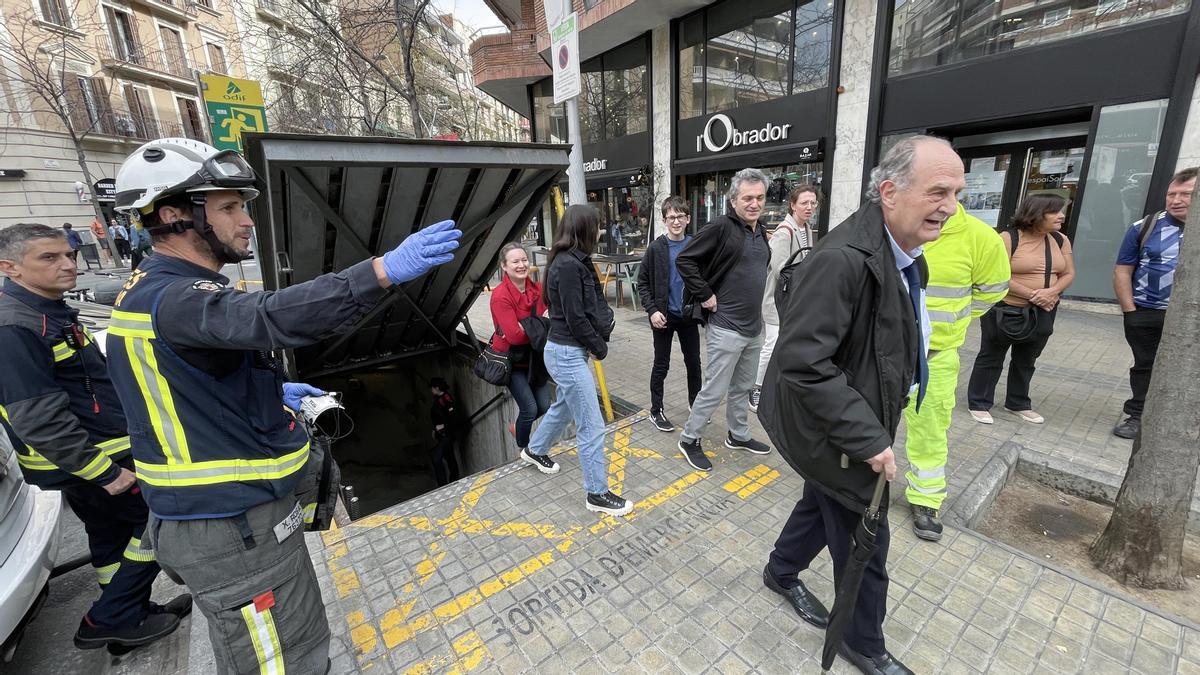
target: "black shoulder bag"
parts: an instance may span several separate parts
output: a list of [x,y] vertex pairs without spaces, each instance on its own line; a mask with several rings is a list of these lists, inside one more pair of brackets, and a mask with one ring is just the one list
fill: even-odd
[[[496,386],[506,387],[510,383],[512,368],[512,363],[508,352],[499,352],[493,349],[489,340],[488,346],[479,352],[473,366],[473,373],[482,380]],[[503,336],[498,326],[494,326],[495,332]]]
[[[1021,307],[1001,303],[994,308],[992,312],[998,331],[1014,344],[1032,341],[1038,334],[1038,308],[1031,303]],[[1045,238],[1045,256],[1044,287],[1049,289],[1052,269],[1052,255],[1049,238]],[[1013,227],[1010,231],[1012,246],[1010,253],[1010,260],[1015,253],[1019,240],[1019,230]],[[1062,244],[1057,233],[1052,233],[1061,248]]]

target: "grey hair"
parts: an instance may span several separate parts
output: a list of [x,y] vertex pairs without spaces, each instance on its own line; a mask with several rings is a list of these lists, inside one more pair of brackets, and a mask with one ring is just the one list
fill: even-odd
[[63,230],[36,223],[18,223],[0,230],[0,259],[20,262],[28,250],[28,241],[51,238],[66,240],[66,235]]
[[872,169],[865,195],[868,200],[875,203],[880,201],[880,185],[885,181],[892,181],[901,192],[907,189],[912,176],[917,148],[921,145],[927,143],[939,144],[952,149],[952,145],[945,139],[929,135],[914,135],[898,142],[888,150],[876,167]]
[[764,188],[768,186],[769,182],[766,176],[761,170],[754,168],[746,168],[739,171],[733,176],[730,187],[727,193],[727,198],[730,202],[735,201],[743,184],[757,182],[762,184]]

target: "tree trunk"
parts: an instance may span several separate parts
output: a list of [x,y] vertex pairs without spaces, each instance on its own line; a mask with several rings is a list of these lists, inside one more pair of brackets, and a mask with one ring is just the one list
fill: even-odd
[[[1192,235],[1182,243],[1164,329],[1155,362],[1141,430],[1134,442],[1131,458],[1109,523],[1090,549],[1091,560],[1098,568],[1123,583],[1130,583],[1146,588],[1185,589],[1182,573],[1183,546],[1200,456],[1200,324],[1200,236]],[[1200,225],[1200,184],[1198,180],[1187,221]]]

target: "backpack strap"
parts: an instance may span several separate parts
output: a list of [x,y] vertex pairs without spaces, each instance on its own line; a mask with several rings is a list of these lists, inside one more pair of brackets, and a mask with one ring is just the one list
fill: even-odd
[[1015,227],[1010,227],[1008,231],[1010,238],[1010,260],[1015,254],[1019,240],[1019,229]]
[[1145,248],[1147,240],[1153,231],[1158,219],[1162,216],[1163,212],[1154,212],[1144,217],[1139,231],[1138,240],[1138,251],[1140,260],[1141,251]]

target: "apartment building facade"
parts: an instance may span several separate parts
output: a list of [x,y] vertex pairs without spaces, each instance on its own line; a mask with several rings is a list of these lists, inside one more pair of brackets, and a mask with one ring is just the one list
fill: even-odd
[[[961,198],[971,212],[997,227],[1005,227],[1023,196],[1050,191],[1070,199],[1067,233],[1073,239],[1079,272],[1072,295],[1111,301],[1111,268],[1124,228],[1161,202],[1169,176],[1178,168],[1200,164],[1200,4],[1186,0],[770,0],[577,0],[584,90],[580,102],[588,198],[609,222],[655,221],[656,203],[670,193],[689,199],[697,226],[728,208],[723,196],[735,169],[755,165],[769,176],[767,218],[773,225],[784,217],[788,189],[799,183],[817,183],[822,190],[821,228],[833,226],[860,205],[866,176],[882,151],[909,133],[935,133],[951,140],[964,158],[969,184]],[[535,141],[566,142],[562,106],[553,105],[546,55],[549,46],[541,0],[488,0],[510,32],[482,37],[471,45],[477,84],[531,119]]]
[[[97,200],[105,217],[112,217],[112,182],[122,158],[143,142],[168,135],[208,140],[207,122],[195,72],[210,72],[244,76],[243,61],[230,12],[221,0],[5,0],[0,1],[0,92],[4,113],[0,126],[5,139],[0,158],[0,226],[25,221],[86,226],[95,216],[92,200]],[[87,164],[86,175],[79,162]]]

